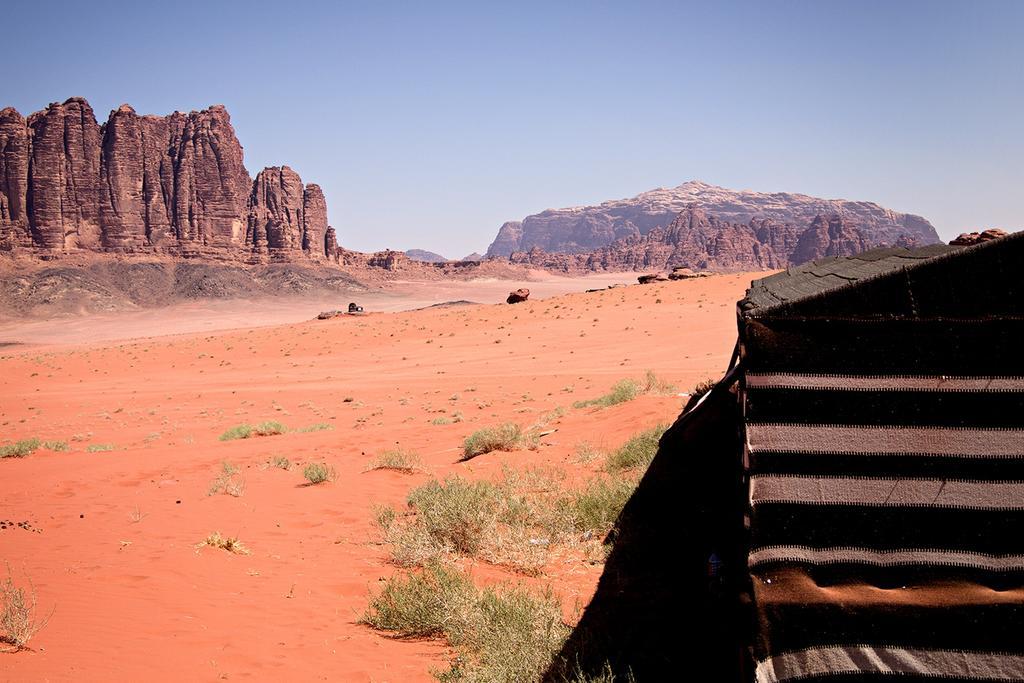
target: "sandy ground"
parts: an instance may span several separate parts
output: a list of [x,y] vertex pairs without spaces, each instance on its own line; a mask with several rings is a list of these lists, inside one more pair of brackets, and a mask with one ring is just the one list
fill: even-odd
[[612,284],[636,284],[636,273],[597,273],[579,277],[562,277],[541,271],[532,271],[529,279],[514,282],[498,279],[486,279],[421,282],[392,281],[369,291],[329,298],[320,295],[262,298],[258,300],[210,299],[186,302],[168,307],[44,320],[11,319],[0,316],[0,347],[23,344],[38,345],[89,343],[184,333],[207,332],[300,322],[315,318],[323,310],[347,310],[348,302],[357,302],[367,312],[391,312],[411,310],[451,301],[470,301],[480,303],[502,303],[512,288],[528,287],[534,300],[567,293],[605,287]]
[[[402,505],[409,490],[435,476],[495,477],[502,466],[544,463],[584,474],[574,452],[581,440],[613,448],[641,429],[675,419],[684,397],[648,395],[612,408],[571,409],[572,402],[601,395],[619,378],[640,377],[647,368],[684,389],[725,369],[735,338],[735,303],[753,277],[742,274],[557,296],[514,306],[490,304],[309,321],[315,307],[290,324],[109,343],[93,341],[110,333],[105,319],[74,321],[63,337],[27,334],[22,338],[61,346],[0,348],[0,442],[31,437],[69,441],[71,452],[39,451],[23,459],[0,459],[0,519],[30,524],[0,529],[0,563],[8,562],[18,583],[34,582],[41,609],[53,615],[27,651],[0,655],[0,680],[52,681],[273,679],[282,680],[419,681],[446,665],[451,652],[441,643],[395,641],[356,623],[382,578],[395,572],[371,520],[376,504]],[[461,441],[475,429],[511,420],[527,426],[559,405],[568,409],[536,452],[494,453],[457,464]],[[588,602],[602,568],[571,557],[552,560],[536,582],[554,585],[569,618]],[[328,422],[332,430],[223,442],[217,436],[234,425],[275,419],[293,428]],[[410,475],[364,469],[377,450],[397,445],[420,452],[426,471]],[[224,460],[238,464],[246,481],[244,496],[207,495]],[[121,326],[123,337],[141,329],[183,332],[180,311],[166,310]],[[238,536],[253,552],[245,556],[195,546],[212,531]],[[305,487],[300,464],[323,461],[337,468],[336,482]],[[479,563],[471,568],[476,576],[526,580]],[[289,471],[265,466],[272,455],[283,455],[300,466]],[[423,299],[486,298],[458,293],[429,291]],[[262,308],[237,321],[250,326],[268,321]],[[433,420],[459,411],[465,421],[435,426]],[[114,446],[104,453],[86,450],[97,443]]]

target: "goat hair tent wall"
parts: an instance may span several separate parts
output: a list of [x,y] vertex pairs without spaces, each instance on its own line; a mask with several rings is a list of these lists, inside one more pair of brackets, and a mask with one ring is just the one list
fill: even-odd
[[822,261],[757,281],[740,304],[740,397],[744,418],[744,466],[749,488],[749,568],[756,621],[753,655],[757,681],[877,680],[1024,681],[1024,359],[1020,353],[1024,332],[1024,234],[972,246],[876,250],[853,258]]
[[1023,233],[974,246],[877,249],[855,257],[825,259],[756,281],[738,306],[739,337],[735,367],[700,401],[693,401],[661,440],[657,454],[610,535],[615,540],[596,593],[545,679],[561,682],[580,672],[605,681],[610,672],[624,679],[771,683],[829,681],[1024,681],[1024,237]]

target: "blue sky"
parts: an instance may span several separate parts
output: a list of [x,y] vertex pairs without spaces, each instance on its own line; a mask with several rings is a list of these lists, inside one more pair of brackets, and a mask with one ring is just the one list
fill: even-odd
[[455,258],[487,246],[500,224],[548,208],[599,202],[696,179],[728,187],[866,200],[928,217],[946,239],[970,227],[1024,228],[1024,2],[878,2],[850,2],[307,2],[132,2],[6,3],[3,10],[5,79],[0,106],[14,106],[26,114],[73,95],[85,96],[103,121],[108,111],[127,101],[141,113],[162,114],[222,103],[229,108],[251,175],[266,165],[287,164],[326,191],[331,219],[344,246],[362,250],[423,247]]

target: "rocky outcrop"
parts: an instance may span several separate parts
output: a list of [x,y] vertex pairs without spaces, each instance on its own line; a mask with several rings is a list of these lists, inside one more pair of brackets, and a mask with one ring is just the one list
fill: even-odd
[[950,245],[963,246],[968,246],[996,239],[1007,236],[1009,233],[1001,229],[993,228],[978,232],[963,233],[949,243]]
[[84,250],[120,253],[165,253],[245,261],[323,259],[333,257],[327,222],[326,202],[319,185],[303,185],[299,175],[286,166],[264,169],[253,181],[243,164],[243,152],[225,108],[219,105],[186,114],[176,112],[167,116],[140,116],[127,104],[113,111],[101,127],[85,99],[73,98],[23,119],[13,108],[0,111],[0,251],[27,250],[43,255]]
[[697,207],[725,222],[742,224],[754,230],[758,243],[770,246],[775,253],[790,253],[795,246],[795,240],[810,224],[815,216],[838,214],[855,223],[872,242],[893,244],[902,235],[910,236],[923,244],[938,243],[938,235],[928,221],[918,216],[896,212],[870,202],[821,199],[800,194],[735,191],[693,180],[675,188],[653,190],[629,199],[605,202],[599,205],[549,210],[526,217],[523,221],[504,223],[487,252],[487,256],[508,257],[514,252],[528,252],[535,247],[549,253],[588,253],[617,241],[642,237],[654,230],[669,227],[680,212],[691,206]]
[[814,220],[809,228],[802,234],[789,258],[789,262],[795,265],[819,259],[828,256],[848,256],[865,251],[872,246],[860,231],[841,216],[835,215],[827,217],[819,215]]
[[530,290],[526,288],[520,288],[511,292],[510,292],[506,300],[506,304],[514,304],[527,301],[530,295]]
[[729,271],[776,269],[829,256],[848,256],[882,244],[870,240],[846,218],[836,215],[814,217],[809,227],[803,228],[766,219],[755,219],[746,224],[731,223],[710,215],[700,208],[691,207],[679,213],[668,228],[657,228],[644,235],[620,239],[607,246],[585,254],[548,253],[536,247],[527,252],[516,252],[508,259],[513,263],[572,273],[590,271],[641,271],[682,269]]

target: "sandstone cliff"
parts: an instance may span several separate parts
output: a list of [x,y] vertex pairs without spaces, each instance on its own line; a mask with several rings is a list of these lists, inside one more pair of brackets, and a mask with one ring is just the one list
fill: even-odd
[[333,231],[328,231],[326,202],[319,185],[304,185],[299,175],[286,166],[266,168],[252,180],[243,164],[243,152],[224,106],[165,116],[140,116],[127,104],[111,112],[106,124],[99,125],[87,101],[73,97],[61,104],[55,103],[25,119],[11,107],[0,111],[0,251],[26,251],[44,256],[79,251],[205,256],[252,263],[332,258]]
[[[751,225],[753,219],[767,220],[777,224],[791,224],[801,230],[807,228],[817,215],[839,215],[852,222],[873,242],[895,243],[900,236],[906,236],[922,244],[939,242],[938,235],[928,221],[918,216],[896,212],[870,202],[821,199],[800,194],[735,191],[693,180],[675,188],[653,190],[628,199],[605,202],[600,205],[549,210],[526,217],[523,221],[504,223],[487,251],[488,256],[507,257],[513,252],[527,252],[535,247],[547,252],[588,253],[619,240],[641,237],[658,228],[667,228],[681,211],[690,206],[696,206],[724,221]],[[794,245],[785,245],[780,251],[790,251]],[[779,250],[779,243],[774,243],[773,249]]]
[[[870,238],[847,218],[837,214],[815,216],[809,227],[759,218],[743,223],[731,223],[696,207],[691,207],[679,213],[668,227],[656,227],[644,235],[631,235],[588,253],[551,253],[536,247],[528,251],[515,252],[508,258],[512,263],[566,272],[664,270],[676,267],[726,271],[776,269],[829,256],[848,256],[885,243]],[[904,236],[896,241],[904,246],[915,242]]]

